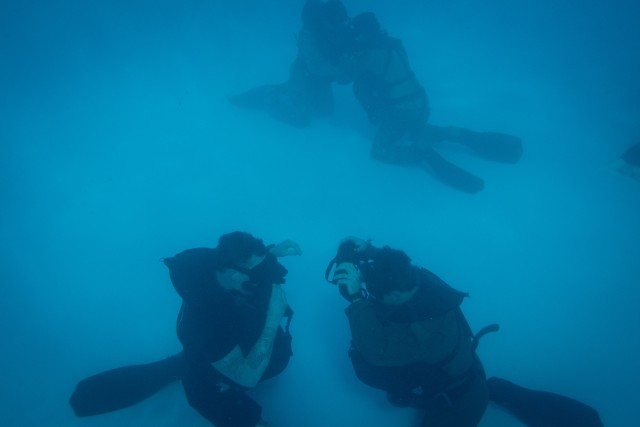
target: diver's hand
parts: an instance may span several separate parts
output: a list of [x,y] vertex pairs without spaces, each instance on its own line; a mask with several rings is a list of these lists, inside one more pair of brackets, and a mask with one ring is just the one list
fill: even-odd
[[334,283],[342,287],[344,287],[349,295],[354,295],[360,292],[362,285],[360,272],[353,263],[346,262],[338,265],[336,268],[333,278]]
[[350,241],[351,242],[355,245],[355,252],[360,252],[364,251],[367,247],[369,243],[365,240],[354,236],[347,236],[341,240],[340,245],[341,246],[345,243]]
[[299,255],[303,255],[301,249],[299,245],[291,240],[287,239],[279,243],[272,247],[271,247],[270,251],[274,256],[279,257]]

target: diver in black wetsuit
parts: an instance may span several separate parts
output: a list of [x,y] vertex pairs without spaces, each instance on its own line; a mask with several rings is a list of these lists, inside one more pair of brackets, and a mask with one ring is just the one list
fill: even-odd
[[206,418],[218,427],[254,426],[260,423],[261,407],[245,394],[244,390],[254,387],[258,382],[278,374],[286,367],[291,353],[290,334],[279,325],[283,316],[290,311],[282,288],[287,270],[278,262],[274,253],[285,255],[290,248],[297,254],[297,246],[288,243],[269,250],[257,239],[245,233],[236,232],[221,236],[217,249],[192,249],[165,260],[165,264],[170,268],[172,283],[183,299],[183,304],[178,317],[177,332],[184,349],[186,369],[182,380],[188,402]]
[[218,427],[250,427],[267,424],[261,418],[261,406],[244,392],[283,371],[291,355],[291,337],[287,327],[281,327],[282,317],[290,319],[293,314],[287,303],[284,291],[280,285],[284,283],[287,271],[275,257],[301,254],[299,246],[290,240],[267,247],[258,239],[244,232],[232,232],[222,236],[216,249],[205,248],[191,249],[163,261],[169,267],[172,283],[184,301],[178,315],[177,332],[183,347],[182,353],[155,363],[118,368],[86,379],[79,383],[69,402],[78,416],[96,415],[132,405],[150,396],[172,381],[181,378],[188,402],[204,417]]
[[414,407],[424,412],[422,427],[474,427],[478,425],[490,401],[504,408],[529,427],[604,427],[598,413],[591,407],[568,397],[544,391],[531,390],[497,377],[486,379],[484,369],[476,351],[479,339],[487,333],[498,330],[498,325],[489,325],[473,335],[459,306],[467,294],[454,289],[428,270],[411,264],[411,260],[404,252],[387,247],[378,248],[358,237],[346,237],[341,243],[336,254],[327,267],[325,278],[337,286],[341,294],[350,304],[345,310],[352,337],[349,353],[355,374],[363,382],[372,387],[384,390],[390,403],[402,407]]
[[331,281],[337,285],[342,295],[351,304],[345,309],[352,337],[349,353],[356,376],[366,384],[385,391],[389,402],[397,406],[418,408],[424,413],[421,427],[477,427],[489,403],[489,397],[483,365],[476,353],[477,342],[460,307],[467,294],[454,289],[430,271],[412,264],[410,258],[402,251],[388,247],[378,248],[361,239],[352,237],[343,240],[333,261],[335,270]]
[[426,92],[416,77],[410,65],[408,56],[400,40],[392,37],[382,30],[374,13],[364,12],[352,19],[353,37],[351,60],[352,64],[353,92],[372,122],[378,129],[372,149],[372,157],[384,162],[424,167],[445,183],[466,193],[477,193],[484,188],[483,180],[451,163],[438,154],[434,146],[443,140],[464,145],[481,157],[503,163],[516,163],[522,155],[522,145],[519,138],[499,132],[478,132],[459,127],[439,126],[429,123],[430,107]]

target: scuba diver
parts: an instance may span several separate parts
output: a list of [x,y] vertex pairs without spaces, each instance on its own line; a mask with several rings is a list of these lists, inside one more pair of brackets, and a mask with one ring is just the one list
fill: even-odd
[[[262,241],[247,233],[236,231],[221,236],[216,248],[202,248],[190,249],[163,260],[169,270],[172,284],[182,299],[182,306],[178,315],[177,332],[183,351],[166,359],[149,364],[126,366],[94,375],[79,382],[69,401],[76,415],[81,417],[97,415],[131,406],[149,397],[170,383],[180,379],[189,404],[216,427],[252,427],[268,424],[262,419],[262,407],[245,393],[259,383],[280,374],[287,366],[292,353],[289,326],[293,313],[287,302],[281,284],[285,283],[286,268],[278,262],[277,257],[301,254],[299,246],[288,239],[277,245],[265,246]],[[282,318],[288,318],[285,329],[280,325]]]
[[365,12],[353,18],[352,24],[355,41],[352,45],[352,61],[354,68],[353,92],[372,123],[379,127],[372,148],[372,156],[380,161],[397,164],[413,165],[427,168],[446,184],[468,193],[477,193],[484,188],[483,180],[444,159],[433,147],[437,142],[448,141],[464,145],[483,158],[504,163],[516,163],[522,155],[522,145],[520,139],[514,136],[495,132],[478,132],[458,127],[437,126],[429,123],[430,109],[428,98],[423,87],[418,81],[410,66],[407,54],[400,40],[390,37],[382,30],[374,13]]
[[389,402],[395,406],[418,408],[424,412],[422,427],[474,427],[478,425],[489,403],[489,396],[484,369],[475,351],[480,334],[475,338],[459,306],[467,294],[452,288],[429,270],[413,265],[405,252],[387,247],[377,248],[361,239],[352,237],[343,240],[336,256],[327,269],[327,279],[338,286],[341,294],[351,304],[345,309],[352,337],[352,343],[349,354],[356,376],[365,384],[386,391]]
[[548,392],[530,390],[496,377],[486,379],[485,372],[476,350],[481,336],[498,330],[498,325],[489,325],[474,335],[460,307],[467,294],[454,289],[433,273],[413,264],[405,252],[387,247],[378,248],[358,237],[346,237],[339,246],[336,255],[330,262],[325,272],[325,279],[334,284],[349,304],[345,311],[352,337],[349,355],[355,373],[359,380],[372,387],[385,391],[389,402],[395,406],[416,408],[424,412],[421,427],[474,427],[478,425],[490,401],[504,408],[529,427],[604,427],[598,413],[592,408],[571,398]]
[[518,137],[496,132],[477,132],[462,128],[436,126],[428,123],[430,111],[427,95],[413,73],[401,41],[390,37],[382,30],[374,13],[365,12],[350,19],[343,4],[338,0],[307,0],[302,11],[303,26],[298,36],[298,54],[290,69],[289,80],[283,84],[262,86],[229,98],[232,103],[242,107],[264,109],[277,119],[296,126],[308,126],[313,115],[326,115],[333,111],[332,83],[347,84],[353,83],[353,93],[377,129],[371,153],[375,159],[388,163],[419,166],[432,173],[446,184],[468,193],[477,193],[484,188],[483,180],[448,161],[434,149],[434,144],[445,140],[464,145],[481,157],[504,163],[516,163],[522,155],[522,143]]

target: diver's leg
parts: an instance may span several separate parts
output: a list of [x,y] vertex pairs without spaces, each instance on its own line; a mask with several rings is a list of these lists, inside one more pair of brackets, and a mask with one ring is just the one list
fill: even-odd
[[387,400],[393,405],[399,407],[408,407],[410,406],[419,407],[421,403],[421,397],[412,391],[420,385],[416,382],[417,377],[410,367],[398,367],[376,366],[369,364],[356,349],[352,347],[349,351],[349,354],[354,372],[359,380],[368,386],[383,390],[387,392]]
[[410,134],[415,152],[415,157],[419,158],[423,161],[423,165],[438,177],[442,181],[447,184],[462,191],[472,194],[479,192],[484,188],[484,183],[482,179],[461,168],[450,162],[440,155],[432,146],[438,142],[448,139],[449,135],[449,128],[431,125],[425,123],[414,126]]
[[381,126],[374,140],[372,151],[372,157],[387,163],[420,166],[427,170],[444,183],[459,190],[472,194],[479,192],[484,188],[483,180],[448,161],[436,152],[431,146],[434,141],[423,138],[421,133],[413,131],[410,135],[411,140],[407,141],[405,137],[407,132],[398,126]]
[[230,387],[221,381],[223,377],[208,365],[198,368],[190,367],[182,381],[185,393],[189,404],[205,418],[217,427],[255,427],[261,418],[262,408],[242,391]]
[[422,141],[422,143],[430,146],[441,141],[450,140],[451,136],[451,127],[438,126],[426,123],[422,126],[418,128],[414,131],[415,139]]
[[351,346],[348,353],[354,372],[359,380],[363,383],[371,387],[387,391],[395,390],[400,388],[400,384],[405,382],[401,377],[400,372],[400,368],[396,367],[375,366],[366,361],[359,351]]
[[476,427],[480,422],[485,412],[489,402],[489,394],[487,388],[486,382],[483,376],[477,375],[475,379],[466,392],[458,397],[453,401],[449,400],[442,395],[437,397],[433,400],[432,404],[428,406],[423,419],[422,427]]

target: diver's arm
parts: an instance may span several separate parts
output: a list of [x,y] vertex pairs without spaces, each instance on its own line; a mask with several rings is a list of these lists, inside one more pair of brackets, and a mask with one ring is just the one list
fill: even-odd
[[279,327],[280,321],[288,305],[286,299],[284,292],[279,285],[272,285],[273,289],[265,325],[260,336],[254,345],[245,356],[238,345],[229,353],[221,359],[212,363],[212,366],[225,376],[240,385],[247,387],[254,387],[260,380],[270,360],[277,332]]

